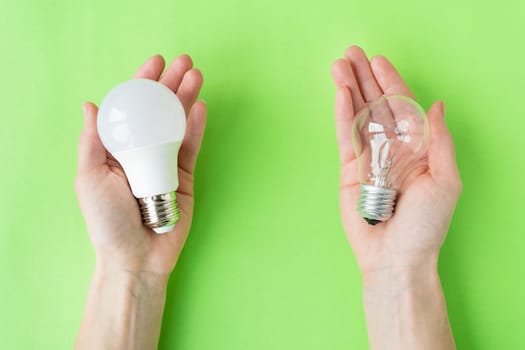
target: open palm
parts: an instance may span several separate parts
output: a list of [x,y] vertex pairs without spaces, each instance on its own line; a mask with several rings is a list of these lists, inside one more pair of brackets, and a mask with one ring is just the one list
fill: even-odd
[[351,133],[354,117],[366,104],[384,95],[402,95],[415,98],[391,63],[385,57],[377,56],[369,60],[361,48],[353,46],[346,50],[345,57],[335,61],[332,67],[332,75],[337,89],[335,105],[336,128],[341,162],[341,174],[340,205],[344,228],[362,271],[367,272],[393,267],[403,268],[416,266],[429,257],[436,257],[447,233],[451,217],[461,190],[461,183],[456,163],[453,142],[444,121],[444,106],[442,102],[435,103],[428,112],[430,127],[430,138],[428,152],[428,167],[412,175],[400,190],[394,216],[387,221],[374,226],[368,225],[357,211],[359,192],[358,165],[352,142]]
[[79,200],[97,256],[97,261],[114,266],[119,269],[136,272],[151,272],[161,274],[168,274],[172,271],[189,232],[192,220],[194,198],[193,193],[193,174],[205,127],[206,108],[203,102],[197,100],[203,81],[200,71],[194,68],[191,58],[186,55],[178,56],[164,72],[165,60],[159,55],[152,57],[139,68],[134,77],[159,81],[175,92],[183,105],[187,116],[187,130],[179,154],[179,187],[177,191],[177,202],[180,212],[180,218],[172,231],[159,236],[142,224],[140,212],[137,202],[132,194],[124,172],[120,165],[105,149],[98,135],[96,121],[98,110],[95,104],[84,103],[85,124],[79,142],[79,161],[76,182],[76,189]]

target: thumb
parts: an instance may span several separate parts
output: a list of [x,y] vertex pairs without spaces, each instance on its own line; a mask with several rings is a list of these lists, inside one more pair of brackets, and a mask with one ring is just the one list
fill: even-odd
[[447,185],[461,185],[459,172],[456,161],[455,151],[452,137],[445,123],[445,106],[443,101],[439,101],[432,105],[428,112],[428,117],[430,125],[430,135],[428,155],[430,172],[433,179],[440,184]]
[[90,102],[86,102],[83,104],[84,122],[84,127],[80,136],[78,148],[78,171],[80,175],[83,172],[88,171],[106,163],[106,151],[99,137],[97,127],[97,117],[98,109],[96,105]]

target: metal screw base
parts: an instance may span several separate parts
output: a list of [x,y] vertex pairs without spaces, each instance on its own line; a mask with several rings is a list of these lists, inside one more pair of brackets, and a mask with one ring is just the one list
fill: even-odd
[[358,206],[358,210],[366,221],[371,225],[388,220],[393,214],[397,195],[397,191],[393,189],[370,185],[362,184],[360,186],[360,196]]
[[173,191],[168,193],[146,197],[140,198],[137,199],[140,207],[143,223],[148,227],[154,229],[167,226],[172,226],[179,220],[179,210],[176,201],[176,192]]

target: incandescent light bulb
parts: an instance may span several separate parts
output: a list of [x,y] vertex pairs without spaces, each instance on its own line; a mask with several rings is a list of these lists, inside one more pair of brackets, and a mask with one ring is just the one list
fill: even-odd
[[369,104],[357,114],[353,126],[353,142],[358,161],[360,188],[360,196],[358,206],[358,210],[366,221],[372,225],[388,220],[393,214],[398,191],[402,187],[405,180],[416,171],[428,165],[426,154],[429,133],[429,126],[425,112],[416,102],[407,97],[399,95],[384,96]]
[[176,191],[178,187],[178,152],[185,134],[186,124],[185,112],[181,103],[175,94],[168,88],[162,84],[152,80],[142,79],[133,79],[116,86],[106,95],[101,104],[98,116],[98,129],[101,140],[107,150],[119,161],[125,172],[133,194],[137,198],[144,224],[158,233],[170,232],[180,216],[176,202]]

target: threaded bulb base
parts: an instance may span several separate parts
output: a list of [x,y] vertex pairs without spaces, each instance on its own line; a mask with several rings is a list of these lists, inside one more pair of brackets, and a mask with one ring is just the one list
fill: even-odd
[[180,215],[176,200],[176,191],[166,193],[137,199],[138,201],[144,225],[152,229],[157,233],[164,233],[170,231],[178,220]]
[[393,214],[397,193],[394,189],[371,185],[361,184],[360,187],[360,196],[358,206],[358,210],[366,221],[371,225],[388,220]]

